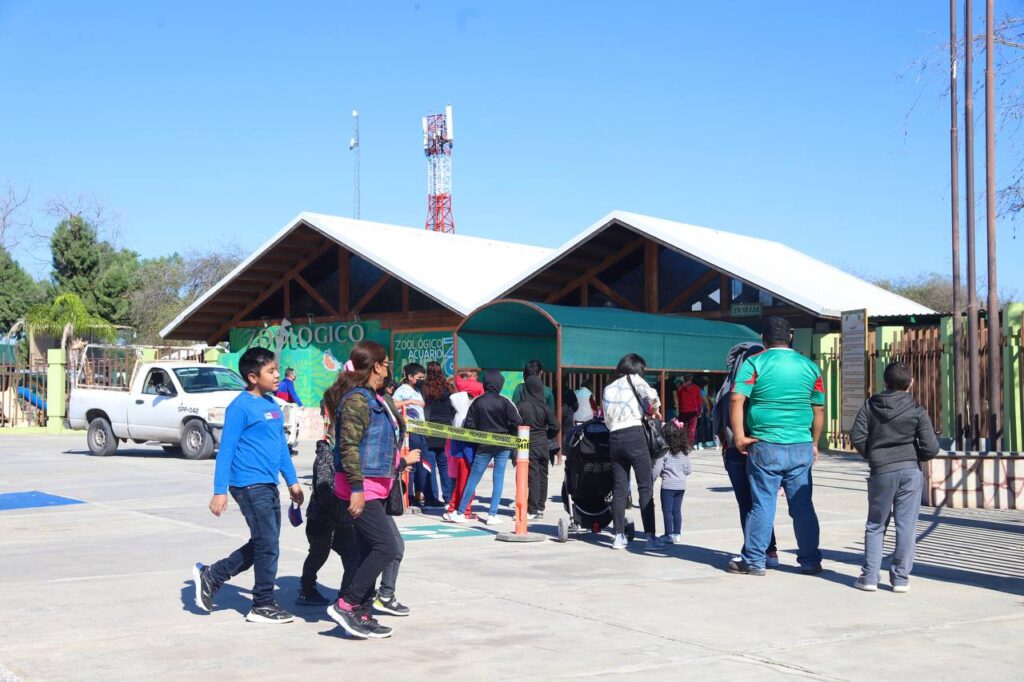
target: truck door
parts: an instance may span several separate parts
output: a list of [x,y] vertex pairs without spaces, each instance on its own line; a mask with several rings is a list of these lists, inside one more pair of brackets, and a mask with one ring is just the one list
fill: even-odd
[[169,442],[176,442],[180,436],[181,415],[179,414],[180,396],[168,372],[161,368],[151,368],[145,378],[141,392],[135,393],[131,396],[128,417],[130,438],[141,440],[155,440]]

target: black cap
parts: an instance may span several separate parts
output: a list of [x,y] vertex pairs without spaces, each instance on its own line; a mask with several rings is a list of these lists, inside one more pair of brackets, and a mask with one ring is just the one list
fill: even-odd
[[762,335],[765,342],[772,342],[779,343],[783,342],[788,343],[792,332],[792,328],[786,319],[778,316],[770,316],[764,320]]

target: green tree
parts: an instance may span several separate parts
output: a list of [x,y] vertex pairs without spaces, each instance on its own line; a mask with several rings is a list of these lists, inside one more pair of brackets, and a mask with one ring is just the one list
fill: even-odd
[[114,251],[108,243],[102,242],[101,247],[103,269],[94,291],[96,314],[115,325],[128,326],[132,324],[132,302],[131,295],[138,285],[139,263],[138,254],[129,250]]
[[79,215],[72,215],[59,223],[51,238],[52,278],[58,291],[72,293],[83,302],[90,313],[96,313],[95,287],[102,273],[102,250],[98,241],[96,229]]
[[108,322],[90,312],[83,301],[75,293],[65,292],[57,295],[52,302],[38,304],[26,311],[25,320],[30,333],[60,339],[60,348],[67,352],[68,365],[73,371],[81,367],[87,339],[102,341],[113,341],[116,337],[116,329]]
[[4,282],[0,289],[0,335],[5,334],[17,320],[21,319],[30,308],[40,300],[40,288],[30,275],[18,264],[4,247],[0,245],[0,282]]

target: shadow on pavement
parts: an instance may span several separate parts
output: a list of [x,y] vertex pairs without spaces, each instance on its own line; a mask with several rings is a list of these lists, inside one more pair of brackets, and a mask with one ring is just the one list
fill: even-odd
[[[122,447],[117,450],[114,455],[110,455],[111,458],[123,457],[169,459],[186,459],[179,453],[169,453],[160,448],[132,448],[130,449]],[[88,449],[70,449],[65,451],[61,454],[81,456],[92,456]]]

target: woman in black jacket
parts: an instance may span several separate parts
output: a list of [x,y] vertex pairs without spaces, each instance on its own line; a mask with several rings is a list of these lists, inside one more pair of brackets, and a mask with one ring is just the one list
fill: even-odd
[[[422,393],[425,401],[425,419],[429,422],[451,426],[455,413],[451,400],[451,389],[438,362],[434,361],[427,364],[426,370],[427,376]],[[440,491],[445,503],[451,500],[455,482],[448,475],[447,438],[429,437],[426,440],[428,450],[435,460],[440,482]]]
[[556,438],[558,433],[558,425],[555,413],[545,402],[543,382],[539,376],[533,375],[525,378],[523,398],[517,405],[523,424],[530,427],[529,480],[528,514],[530,519],[538,519],[543,518],[547,498],[549,458],[549,438]]

